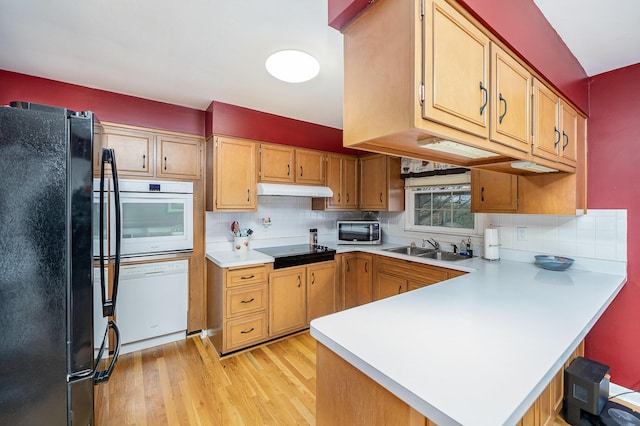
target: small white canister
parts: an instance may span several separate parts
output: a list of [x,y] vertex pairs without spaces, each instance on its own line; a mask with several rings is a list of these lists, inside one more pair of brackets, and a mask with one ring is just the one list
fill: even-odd
[[498,233],[498,229],[492,228],[487,228],[484,232],[484,259],[489,260],[500,260],[499,248],[500,246]]
[[233,250],[234,252],[245,253],[248,251],[249,239],[249,237],[240,237],[234,236],[233,243]]

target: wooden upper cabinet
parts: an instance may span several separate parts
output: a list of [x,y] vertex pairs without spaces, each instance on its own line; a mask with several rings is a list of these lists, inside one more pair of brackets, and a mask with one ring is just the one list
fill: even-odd
[[513,147],[527,153],[531,151],[530,142],[531,102],[530,98],[532,77],[528,70],[496,44],[491,42],[491,108],[490,139],[497,142]]
[[311,150],[299,149],[295,149],[295,154],[296,174],[295,179],[296,183],[311,185],[323,185],[325,182],[324,176],[325,156],[324,152]]
[[471,185],[472,189],[471,208],[471,212],[489,212],[516,213],[518,206],[518,176],[509,174],[479,170],[471,170]]
[[578,114],[573,108],[539,80],[534,79],[533,88],[533,155],[550,160],[557,161],[568,166],[576,167],[580,142],[578,134]]
[[208,158],[208,163],[213,160],[213,182],[208,183],[207,188],[213,188],[213,194],[207,193],[207,209],[214,211],[255,211],[257,206],[256,193],[256,144],[251,141],[220,136],[216,136],[213,141],[213,159]]
[[384,211],[404,211],[404,182],[400,175],[400,159],[396,157],[391,157],[379,154],[360,157],[360,200],[359,207],[361,210]]
[[562,134],[560,128],[558,112],[559,108],[559,100],[558,96],[539,80],[534,78],[533,85],[533,147],[532,151],[533,155],[550,160],[558,161],[558,148]]
[[153,133],[131,129],[120,128],[104,125],[103,148],[114,148],[117,169],[120,175],[141,176],[154,176],[154,158],[155,154],[154,149],[154,137]]
[[196,139],[191,139],[160,135],[156,137],[159,153],[156,169],[158,177],[193,179],[196,180],[200,178],[201,172],[201,142]]
[[285,145],[273,144],[260,144],[260,182],[287,183],[297,183],[311,185],[324,185],[324,160],[325,154],[321,151],[300,149]]
[[561,141],[558,148],[559,152],[559,161],[570,166],[576,166],[577,160],[577,147],[580,142],[578,135],[578,113],[568,104],[561,99],[559,109],[561,122],[562,136]]
[[295,178],[294,148],[286,145],[266,144],[260,144],[260,182],[293,183]]
[[456,128],[485,138],[489,136],[489,38],[480,30],[444,0],[435,0],[426,12],[425,23],[431,23],[431,28],[426,33],[426,39],[424,44],[425,74],[424,81],[428,83],[425,88],[424,117],[429,119],[448,124]]
[[332,189],[333,193],[333,197],[329,198],[313,199],[312,208],[315,210],[354,210],[358,208],[358,158],[339,154],[328,153],[326,159],[326,185]]

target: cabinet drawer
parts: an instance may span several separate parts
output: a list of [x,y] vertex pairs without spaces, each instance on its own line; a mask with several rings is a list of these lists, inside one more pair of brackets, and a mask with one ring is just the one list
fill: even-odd
[[226,351],[228,351],[257,343],[267,338],[267,313],[265,313],[226,322],[225,327],[225,341]]
[[267,304],[267,286],[265,284],[255,286],[234,288],[226,292],[226,317],[227,319],[247,314],[266,310]]
[[237,286],[261,283],[267,283],[267,267],[264,265],[261,266],[237,269],[231,269],[227,272],[226,283],[227,288]]

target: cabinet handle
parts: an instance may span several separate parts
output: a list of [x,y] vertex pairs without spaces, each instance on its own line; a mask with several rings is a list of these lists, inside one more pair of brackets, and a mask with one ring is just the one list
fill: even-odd
[[165,155],[164,160],[164,164],[165,162],[164,167],[165,172],[167,169],[167,158]]
[[289,163],[287,166],[287,176],[290,176],[291,168]]
[[252,332],[252,330],[253,332],[255,328],[253,327],[249,329],[250,330],[244,331],[245,330],[241,331],[241,334],[247,334]]
[[399,285],[398,292],[398,294],[400,294],[402,289],[402,285]]
[[256,298],[252,298],[248,300],[241,300],[240,304],[241,303],[250,303],[254,301],[255,299]]
[[507,113],[507,102],[505,98],[503,97],[501,93],[499,95],[499,101],[504,103],[504,112],[503,114],[499,116],[499,124],[501,124],[504,118]]
[[297,287],[300,288],[301,286],[301,278],[299,274],[297,277],[298,283]]
[[312,277],[311,284],[314,285],[315,281],[315,274],[316,273],[312,272]]
[[484,192],[485,188],[483,187],[481,187],[481,200],[482,202],[486,201],[484,199]]
[[342,202],[341,201],[341,196],[339,192],[338,194],[338,203]]
[[483,114],[488,102],[488,92],[486,87],[484,86],[482,81],[479,82],[480,90],[484,91],[483,92],[483,103],[481,107],[480,108],[480,115],[484,115]]
[[300,177],[304,176],[303,175],[303,168],[304,167],[300,166]]
[[383,194],[381,191],[379,197],[380,203],[384,202],[383,201]]
[[346,262],[346,272],[349,272],[350,268],[350,264],[348,260]]
[[244,280],[254,278],[255,276],[253,273],[252,275],[246,276],[241,276],[240,279]]
[[560,141],[561,137],[561,135],[559,131],[555,126],[554,128],[554,132],[555,132],[557,136],[556,140],[554,144],[554,148],[556,148],[558,145]]
[[368,262],[365,262],[364,267],[365,274],[366,273],[368,273]]
[[143,154],[143,161],[142,168],[145,169],[146,167],[146,156],[147,155]]
[[251,201],[250,200],[250,189],[247,189],[247,202]]
[[349,203],[349,198],[350,200],[349,194],[348,192],[346,195],[346,202]]
[[569,138],[567,134],[563,130],[562,134],[565,139],[565,142],[562,147],[563,150],[563,152],[568,145],[569,143]]

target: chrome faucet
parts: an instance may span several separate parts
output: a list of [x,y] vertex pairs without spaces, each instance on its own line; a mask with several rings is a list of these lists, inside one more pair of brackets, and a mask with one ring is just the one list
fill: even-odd
[[440,251],[440,244],[432,238],[428,238],[430,239],[423,239],[422,242],[422,247],[425,247],[425,244],[428,243],[437,251]]

